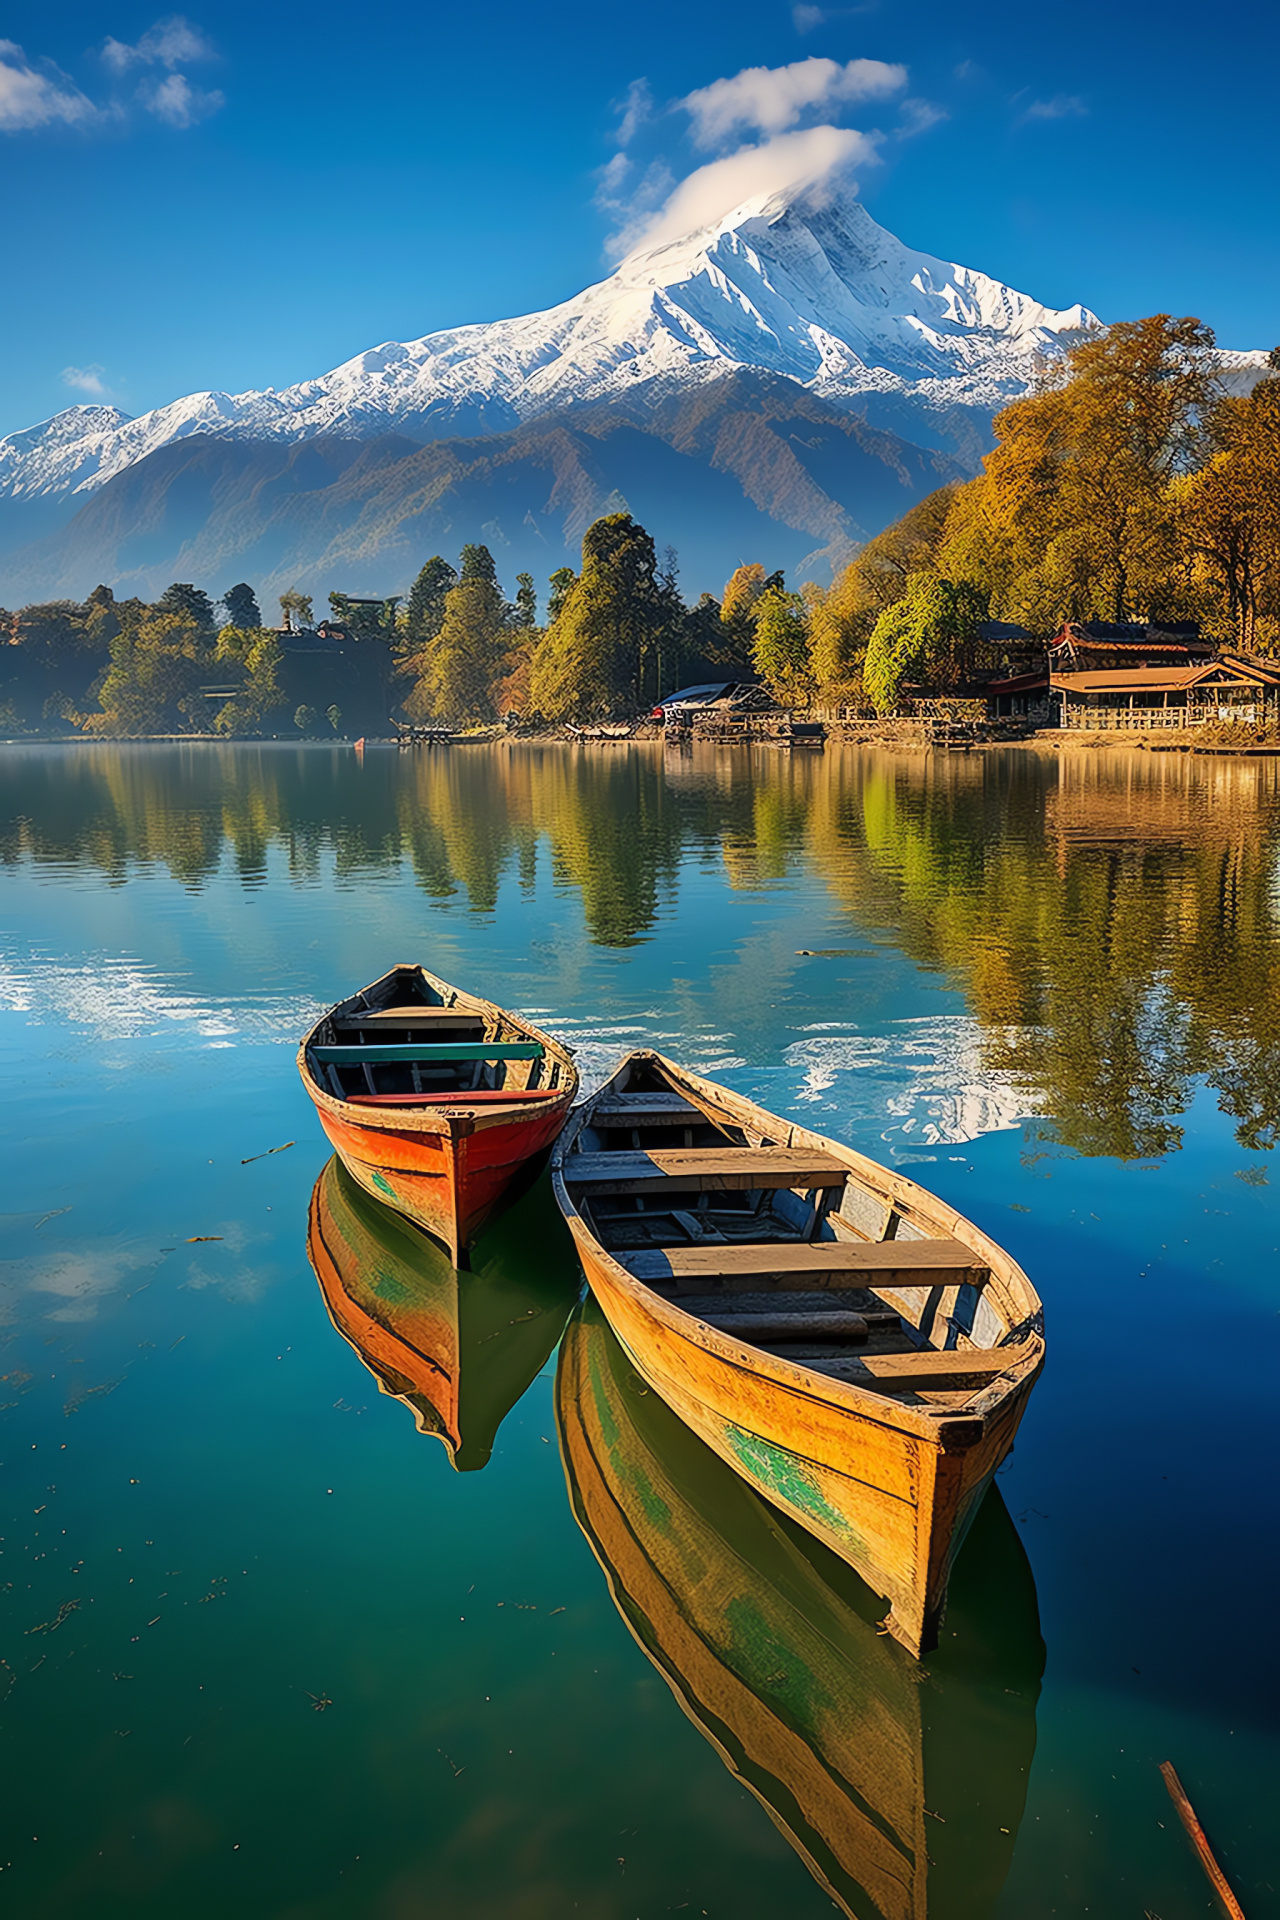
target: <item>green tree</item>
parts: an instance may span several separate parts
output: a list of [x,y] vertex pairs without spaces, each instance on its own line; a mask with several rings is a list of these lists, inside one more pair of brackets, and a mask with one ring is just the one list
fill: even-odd
[[496,583],[477,568],[467,577],[464,566],[463,576],[446,597],[444,620],[439,635],[405,666],[417,666],[416,684],[403,706],[411,719],[422,720],[434,717],[463,723],[493,718],[492,689],[501,672],[508,648],[506,605]]
[[222,597],[222,604],[226,612],[228,625],[238,630],[246,630],[260,627],[262,623],[260,610],[253,589],[246,583],[239,583],[226,590]]
[[201,629],[189,612],[154,608],[143,609],[144,618],[123,620],[120,632],[110,644],[111,663],[102,683],[100,698],[102,712],[85,723],[92,730],[132,735],[203,730],[208,722],[208,704],[199,691],[215,657],[211,636]]
[[754,623],[753,662],[759,675],[785,705],[807,704],[812,695],[813,685],[808,612],[802,595],[787,592],[780,587],[770,587],[760,595],[753,608]]
[[490,550],[484,545],[468,543],[462,547],[460,557],[460,583],[479,581],[496,588],[497,584],[495,564]]
[[406,647],[419,648],[435,638],[443,624],[447,594],[457,583],[458,577],[454,568],[438,554],[428,559],[417,575],[407,599],[404,631]]
[[565,566],[552,571],[549,579],[548,624],[553,624],[560,616],[565,604],[577,581],[577,575],[572,568]]
[[270,716],[284,707],[284,692],[281,680],[283,650],[276,633],[260,626],[243,628],[225,627],[219,632],[214,658],[219,667],[228,667],[243,680],[242,686],[218,711],[213,724],[218,732],[240,734],[262,731]]
[[367,600],[353,600],[350,596],[335,590],[328,595],[332,619],[347,630],[354,639],[361,642],[375,641],[390,645],[396,638],[395,618],[400,596],[393,596],[381,601]]
[[1207,586],[1206,624],[1219,640],[1233,642],[1247,651],[1280,652],[1280,376],[1280,351],[1271,355],[1271,372],[1246,398],[1224,398],[1209,416],[1213,450],[1210,459],[1178,489],[1182,534],[1197,573]]
[[935,562],[946,578],[971,580],[988,594],[994,613],[1050,633],[1065,619],[1118,621],[1175,618],[1182,589],[1179,500],[1182,480],[1200,466],[1208,450],[1217,374],[1212,330],[1195,319],[1157,315],[1115,325],[1071,350],[1068,379],[1013,404],[995,419],[997,447],[986,459],[984,475],[957,494]]
[[599,715],[638,709],[655,692],[658,651],[669,632],[669,604],[657,577],[653,538],[626,513],[617,513],[597,519],[584,535],[581,573],[546,632],[534,658],[531,680],[532,705],[550,718]]
[[209,596],[202,590],[189,583],[172,583],[163,593],[157,606],[162,613],[175,613],[189,616],[200,631],[212,632],[215,625],[212,603]]
[[94,654],[106,659],[111,641],[120,630],[121,623],[112,589],[100,584],[89,595],[84,607],[83,626],[88,646]]
[[904,597],[881,612],[869,640],[863,672],[867,692],[880,714],[892,714],[898,707],[904,682],[912,675],[931,685],[954,685],[963,673],[987,610],[982,594],[967,582],[953,583],[936,574],[921,571],[909,576]]
[[285,627],[291,629],[310,628],[313,620],[312,596],[303,594],[298,588],[292,588],[279,596],[279,603]]
[[519,573],[517,577],[517,592],[512,621],[513,628],[529,634],[537,628],[537,597],[533,576],[528,573]]

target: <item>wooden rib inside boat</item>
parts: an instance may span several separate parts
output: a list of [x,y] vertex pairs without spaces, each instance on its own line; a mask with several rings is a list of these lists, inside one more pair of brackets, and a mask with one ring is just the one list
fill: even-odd
[[352,1175],[367,1191],[440,1239],[456,1265],[493,1214],[520,1168],[550,1145],[563,1125],[579,1084],[571,1053],[562,1044],[496,1005],[460,991],[417,965],[401,965],[326,1013],[301,1043],[298,1067],[329,1140]]
[[1035,1709],[1044,1660],[1032,1571],[997,1489],[989,1490],[956,1571],[944,1650],[931,1658],[928,1675],[875,1624],[879,1603],[850,1568],[766,1503],[649,1391],[590,1301],[571,1319],[561,1347],[556,1384],[557,1427],[572,1507],[626,1623],[683,1708],[737,1778],[753,1792],[805,1865],[850,1920],[982,1919],[994,1908],[1012,1860],[1035,1744]]
[[607,1085],[578,1109],[552,1155],[553,1180],[592,1289],[634,1365],[683,1420],[755,1487],[842,1556],[891,1604],[886,1627],[915,1653],[934,1644],[954,1555],[996,1467],[1007,1453],[1044,1355],[1041,1305],[1025,1274],[1002,1249],[946,1205],[902,1176],[646,1051],[628,1055]]

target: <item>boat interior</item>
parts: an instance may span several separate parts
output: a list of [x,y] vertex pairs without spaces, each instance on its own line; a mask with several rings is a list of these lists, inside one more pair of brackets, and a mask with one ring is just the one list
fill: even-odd
[[963,1242],[930,1234],[927,1221],[908,1219],[905,1209],[860,1183],[846,1161],[819,1148],[790,1146],[669,1081],[660,1064],[649,1058],[627,1064],[591,1102],[563,1157],[563,1178],[590,1233],[633,1278],[696,1319],[770,1355],[922,1409],[953,1413],[970,1405],[1023,1356],[1031,1324],[1011,1327],[987,1298],[988,1264]]
[[353,1105],[426,1108],[440,1104],[496,1105],[561,1098],[565,1090],[561,1063],[524,1029],[499,1012],[435,981],[419,967],[401,967],[335,1007],[315,1029],[307,1042],[307,1059],[316,1084],[335,1097]]

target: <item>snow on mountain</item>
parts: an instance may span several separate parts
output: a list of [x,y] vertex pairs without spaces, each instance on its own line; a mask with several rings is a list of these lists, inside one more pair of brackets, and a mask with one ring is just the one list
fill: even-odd
[[891,401],[895,431],[934,445],[953,437],[942,423],[958,415],[985,420],[1027,386],[1038,356],[1059,354],[1100,322],[1083,306],[1054,311],[978,272],[907,248],[877,224],[851,191],[828,186],[755,196],[712,226],[625,259],[609,278],[553,309],[515,319],[445,330],[411,343],[384,343],[317,378],[278,392],[198,393],[131,419],[108,407],[73,407],[38,426],[0,440],[0,497],[22,499],[90,492],[166,444],[200,433],[235,439],[292,441],[325,434],[368,439],[393,430],[419,440],[506,432],[538,416],[607,401],[636,417],[704,382],[747,367],[789,377],[821,399],[857,412]]

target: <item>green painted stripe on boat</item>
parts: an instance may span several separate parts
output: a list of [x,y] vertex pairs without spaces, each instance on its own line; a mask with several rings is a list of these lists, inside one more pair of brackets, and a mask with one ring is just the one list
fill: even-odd
[[331,1046],[314,1046],[311,1050],[313,1058],[320,1064],[353,1065],[388,1063],[416,1063],[424,1065],[456,1062],[541,1060],[544,1056],[544,1046],[538,1042],[500,1043],[479,1042],[454,1044],[443,1043]]

